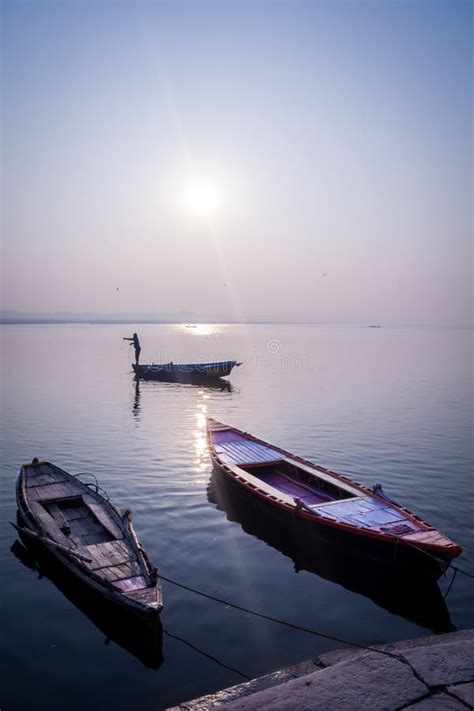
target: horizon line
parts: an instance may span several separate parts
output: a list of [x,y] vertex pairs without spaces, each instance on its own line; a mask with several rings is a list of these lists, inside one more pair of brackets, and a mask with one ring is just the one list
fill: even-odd
[[240,320],[230,319],[168,319],[152,317],[133,318],[129,317],[88,317],[71,314],[67,317],[42,316],[8,317],[0,316],[0,325],[55,325],[79,324],[102,325],[137,324],[174,325],[266,325],[351,326],[386,328],[435,328],[469,330],[474,330],[474,324],[419,323],[379,323],[363,321],[343,321],[295,320],[260,318]]

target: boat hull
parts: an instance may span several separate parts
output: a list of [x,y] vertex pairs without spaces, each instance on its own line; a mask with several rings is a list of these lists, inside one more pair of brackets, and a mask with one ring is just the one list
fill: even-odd
[[228,520],[239,524],[245,532],[277,550],[293,562],[295,574],[303,570],[335,583],[353,592],[363,595],[391,613],[396,614],[437,633],[454,631],[447,607],[434,576],[425,576],[415,568],[404,570],[393,564],[390,555],[388,561],[364,556],[363,552],[352,540],[347,543],[335,542],[328,536],[320,537],[311,523],[287,514],[265,504],[224,475],[217,468],[213,471],[208,488],[208,501],[226,514]]
[[[40,558],[57,571],[61,571],[70,581],[74,580],[79,587],[83,596],[91,600],[101,601],[102,605],[106,602],[112,614],[124,614],[132,616],[136,619],[147,620],[158,618],[162,608],[156,609],[141,606],[117,592],[109,589],[93,580],[70,562],[67,557],[31,537],[19,531],[18,536],[24,546],[36,557]],[[18,526],[35,532],[36,526],[29,516],[19,507],[17,511],[17,518]]]
[[295,518],[305,523],[307,528],[305,536],[309,545],[319,545],[325,541],[347,548],[355,547],[360,554],[375,561],[401,568],[415,569],[434,580],[445,572],[451,560],[461,553],[461,548],[410,511],[389,500],[380,488],[375,492],[343,476],[310,462],[241,431],[209,418],[207,430],[210,455],[215,469],[260,502],[267,512],[278,512],[288,522]]
[[402,569],[419,574],[435,582],[446,572],[448,562],[436,560],[415,548],[397,545],[393,542],[371,538],[362,533],[358,534],[334,527],[329,527],[325,522],[300,512],[297,515],[283,506],[271,502],[252,491],[232,476],[227,467],[222,466],[213,458],[213,466],[216,473],[225,478],[227,484],[243,501],[250,499],[256,501],[259,510],[269,526],[274,526],[276,530],[288,532],[297,520],[299,534],[309,549],[319,548],[323,546],[334,547],[342,554],[358,557],[366,563],[370,562],[381,565],[392,572]]
[[[158,579],[152,584],[137,591],[144,596],[140,599],[123,593],[122,587],[116,587],[100,574],[107,568],[120,567],[124,563],[115,557],[113,562],[102,557],[101,561],[102,567],[97,575],[93,567],[93,553],[90,546],[75,548],[71,546],[66,547],[53,539],[49,543],[44,534],[43,524],[39,522],[32,509],[33,504],[30,500],[30,490],[25,487],[25,467],[22,467],[16,488],[18,533],[21,541],[33,554],[45,556],[64,570],[67,574],[76,578],[77,583],[90,589],[91,593],[99,595],[117,610],[125,611],[139,618],[151,618],[159,615],[163,606],[161,587]],[[93,496],[91,490],[66,472],[56,467],[55,469],[64,475],[66,483],[71,481],[73,487],[78,487],[78,491],[69,489],[69,493],[76,502],[78,492]],[[130,521],[128,520],[127,538],[122,538],[124,544],[140,546]],[[55,497],[52,490],[45,500],[46,505],[66,500]],[[95,494],[95,502],[103,500],[105,505],[118,516],[118,512],[98,494]],[[73,556],[83,556],[85,564]],[[37,491],[32,496],[37,499]],[[111,535],[108,540],[115,541]],[[142,548],[142,556],[146,555]],[[39,463],[33,466],[43,466]],[[53,484],[51,489],[58,485]]]
[[142,364],[131,364],[137,378],[145,380],[152,380],[172,382],[195,382],[211,380],[216,380],[229,375],[234,367],[240,365],[235,361],[226,361],[222,362],[194,364],[174,364],[172,363],[160,365]]
[[[147,668],[158,669],[163,661],[162,627],[159,615],[138,615],[112,600],[106,599],[103,595],[81,579],[70,569],[61,564],[45,547],[35,544],[26,536],[20,535],[21,544],[18,538],[11,548],[12,553],[26,566],[38,572],[40,577],[44,576],[106,636],[106,644],[113,642],[134,656]],[[20,519],[17,512],[18,525],[26,523]]]

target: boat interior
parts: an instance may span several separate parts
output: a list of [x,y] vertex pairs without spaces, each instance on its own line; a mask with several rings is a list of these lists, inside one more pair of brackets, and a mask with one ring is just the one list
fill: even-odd
[[112,536],[108,529],[104,526],[85,502],[82,496],[77,496],[71,498],[55,500],[51,502],[44,502],[43,505],[46,510],[53,518],[61,531],[71,539],[77,547],[89,545],[109,542],[114,540],[114,536]]
[[283,459],[269,464],[241,464],[240,468],[267,484],[288,496],[300,499],[309,505],[321,504],[355,497],[357,495],[352,493],[346,488],[341,487],[328,480],[308,471],[295,463]]
[[220,460],[231,469],[237,480],[245,481],[247,487],[254,490],[260,490],[272,501],[281,501],[288,505],[301,505],[315,515],[321,518],[396,535],[414,534],[424,527],[390,503],[361,490],[350,482],[340,479],[325,468],[308,464],[295,459],[270,445],[250,438],[217,422],[213,422],[210,427],[215,451]]
[[421,526],[389,503],[367,494],[345,482],[337,480],[330,473],[287,458],[270,462],[242,463],[233,467],[234,472],[246,476],[247,484],[252,488],[262,488],[273,500],[278,491],[278,498],[290,504],[298,503],[316,515],[327,519],[396,535],[412,534],[420,530]]
[[92,573],[106,580],[116,588],[130,597],[138,597],[145,603],[155,603],[156,593],[154,586],[149,587],[136,554],[109,507],[94,497],[83,484],[48,462],[39,462],[25,466],[26,498],[33,514],[41,523],[48,537],[61,545],[72,548],[89,559],[88,567]]
[[123,538],[123,533],[108,510],[97,501],[88,491],[84,491],[84,485],[50,464],[43,462],[25,467],[27,498],[32,511],[52,538],[65,545],[72,545],[77,548],[91,545],[104,544]]

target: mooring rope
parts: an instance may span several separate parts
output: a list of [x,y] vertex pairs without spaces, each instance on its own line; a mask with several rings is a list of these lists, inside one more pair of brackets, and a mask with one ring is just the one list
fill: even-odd
[[[292,629],[314,635],[332,641],[366,650],[376,652],[394,658],[399,659],[398,655],[370,646],[364,645],[360,643],[337,637],[318,630],[301,626],[242,606],[222,599],[166,577],[160,574],[161,579],[171,584],[200,596],[240,611],[268,621],[273,622]],[[445,570],[452,569],[454,573],[443,599],[446,599],[452,588],[455,580],[458,573],[474,579],[473,574],[450,563]],[[445,561],[426,551],[418,549],[429,557],[444,565]]]
[[453,565],[449,565],[448,568],[452,568],[455,572],[469,577],[473,579],[474,579],[474,574],[473,574],[458,567]]
[[445,594],[443,596],[443,600],[446,600],[450,592],[453,585],[458,571],[455,569],[451,580],[447,590]]
[[209,659],[217,664],[222,667],[240,676],[248,681],[251,681],[253,677],[251,677],[244,673],[230,666],[225,664],[212,655],[197,647],[188,641],[176,635],[172,634],[163,628],[163,633],[167,636],[180,642],[191,648],[193,650]]
[[[273,622],[294,630],[303,632],[345,645],[384,655],[394,659],[408,666],[416,676],[415,671],[408,660],[398,654],[389,652],[382,649],[334,636],[316,629],[304,627],[239,605],[174,580],[160,574],[160,579],[189,592],[226,606],[268,621]],[[198,653],[202,655],[224,668],[251,682],[252,677],[237,669],[225,664],[210,654],[200,649],[186,640],[170,633],[163,629],[165,635],[183,643]],[[461,573],[473,579],[474,575],[453,565],[448,565],[447,569],[452,568],[454,573],[443,599],[447,597],[454,583],[457,574]],[[439,562],[445,562],[428,552],[427,555],[435,559]]]
[[222,599],[208,593],[203,592],[184,584],[166,577],[159,573],[160,579],[195,594],[256,617],[270,621],[292,629],[310,634],[343,644],[382,654],[399,660],[398,655],[370,646],[364,645],[360,643],[333,636],[315,629],[305,627],[262,613]]
[[[413,543],[407,542],[409,541],[404,541],[404,544],[409,546],[424,554],[437,562],[442,565],[447,563],[444,560],[427,551],[420,548]],[[445,572],[450,568],[454,570],[456,574],[458,573],[474,579],[474,575],[468,571],[464,570],[453,564],[449,563],[446,567]]]

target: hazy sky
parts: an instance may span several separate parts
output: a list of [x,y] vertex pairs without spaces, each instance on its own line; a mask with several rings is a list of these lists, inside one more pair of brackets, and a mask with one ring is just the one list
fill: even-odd
[[468,1],[249,1],[244,2],[69,0],[2,1],[2,159],[2,308],[29,311],[153,312],[164,315],[192,312],[198,317],[269,318],[392,323],[468,323],[472,316],[472,4]]

